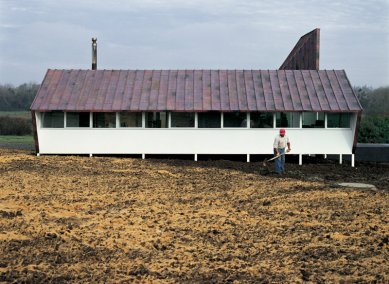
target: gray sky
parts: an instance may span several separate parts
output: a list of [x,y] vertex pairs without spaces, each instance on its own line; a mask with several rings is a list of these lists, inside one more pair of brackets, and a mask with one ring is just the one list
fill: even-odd
[[301,36],[317,27],[321,29],[320,69],[345,69],[352,85],[366,85],[376,87],[389,85],[389,0],[312,0],[274,1],[265,0],[86,0],[0,0],[0,84],[10,83],[16,85],[27,82],[41,82],[47,69],[89,69],[91,65],[91,36],[98,37],[98,69],[278,69]]

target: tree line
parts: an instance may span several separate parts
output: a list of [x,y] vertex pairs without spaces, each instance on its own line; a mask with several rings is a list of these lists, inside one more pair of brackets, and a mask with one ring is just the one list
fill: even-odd
[[33,100],[40,86],[39,84],[31,83],[26,83],[16,87],[7,84],[5,85],[0,85],[0,111],[27,111],[30,107]]
[[[354,90],[363,108],[363,113],[360,126],[358,142],[365,143],[389,143],[389,87],[372,88],[364,86],[362,87],[354,87]],[[39,84],[31,83],[26,83],[16,87],[9,85],[0,85],[0,111],[28,111],[37,92],[40,86]],[[31,119],[23,118],[13,118],[0,116],[0,135],[29,135],[32,133],[31,126]]]
[[363,112],[358,137],[358,142],[363,143],[389,143],[389,87],[382,87],[374,89],[370,87],[362,86],[364,87],[355,87],[354,90],[363,108]]

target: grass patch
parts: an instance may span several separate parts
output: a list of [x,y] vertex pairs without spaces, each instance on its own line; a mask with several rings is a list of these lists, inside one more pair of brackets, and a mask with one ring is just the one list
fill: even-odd
[[32,144],[34,143],[34,139],[32,135],[24,136],[20,136],[4,135],[0,136],[0,143],[13,143],[28,144]]
[[0,118],[1,116],[18,117],[31,119],[31,112],[29,111],[0,111]]

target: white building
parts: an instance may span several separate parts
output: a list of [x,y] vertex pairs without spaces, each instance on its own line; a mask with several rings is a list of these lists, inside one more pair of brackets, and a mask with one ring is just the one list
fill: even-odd
[[359,122],[362,109],[344,70],[324,70],[48,70],[31,108],[33,119],[37,154],[143,154],[193,154],[196,160],[200,154],[246,154],[248,161],[251,154],[271,154],[273,140],[280,128],[285,128],[292,142],[293,154],[303,155],[312,154],[328,154],[353,155],[356,145]]

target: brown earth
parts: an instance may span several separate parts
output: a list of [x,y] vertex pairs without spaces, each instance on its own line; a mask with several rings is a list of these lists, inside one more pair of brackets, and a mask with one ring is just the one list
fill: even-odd
[[[381,164],[357,164],[356,168],[331,162],[311,163],[300,166],[288,163],[288,174],[281,176],[270,175],[261,164],[226,161],[145,160],[130,158],[105,157],[49,156],[36,157],[28,151],[0,149],[0,282],[130,282],[137,280],[148,282],[231,282],[279,283],[326,282],[360,283],[371,282],[384,283],[389,281],[389,249],[388,200],[389,166]],[[335,183],[355,181],[376,184],[377,190],[339,188]]]

